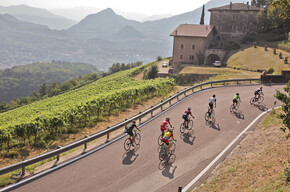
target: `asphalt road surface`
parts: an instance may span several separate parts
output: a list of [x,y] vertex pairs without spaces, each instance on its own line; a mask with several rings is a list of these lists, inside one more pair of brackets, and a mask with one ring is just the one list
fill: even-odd
[[[185,187],[194,178],[245,128],[260,114],[267,108],[272,108],[275,100],[273,96],[277,88],[282,89],[284,85],[268,86],[263,86],[264,98],[264,105],[256,106],[251,106],[249,102],[253,94],[254,90],[261,86],[258,85],[254,86],[246,86],[226,87],[206,90],[198,93],[191,96],[141,128],[142,141],[140,147],[126,153],[123,144],[126,137],[108,146],[103,149],[67,166],[16,189],[15,191],[39,192],[46,191],[55,191],[59,192],[64,191],[70,192],[77,191],[100,191],[104,192],[119,191],[133,192],[144,191],[178,191],[179,186]],[[160,134],[160,124],[168,115],[171,119],[171,122],[175,128],[174,132],[174,136],[177,140],[175,154],[166,162],[160,162],[158,155],[158,150],[157,139]],[[194,117],[194,126],[193,131],[180,134],[179,127],[183,121],[181,117],[184,111],[188,106],[192,106],[192,112]],[[206,124],[204,117],[208,107],[208,99],[214,94],[216,94],[217,102],[217,108],[215,109],[216,121],[214,124]],[[234,114],[230,114],[230,107],[234,95],[239,91],[242,101],[239,110]],[[193,185],[190,190],[203,182],[209,175],[213,168],[212,168]],[[232,147],[214,166],[218,165],[230,152],[234,148]],[[277,101],[277,105],[282,104]],[[247,132],[242,138],[246,137]]]

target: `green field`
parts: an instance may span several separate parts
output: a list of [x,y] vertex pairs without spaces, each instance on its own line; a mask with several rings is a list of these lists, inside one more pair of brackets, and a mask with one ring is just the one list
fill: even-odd
[[[264,47],[259,47],[255,48],[253,47],[245,46],[241,49],[229,52],[227,62],[226,62],[228,67],[240,69],[250,70],[254,71],[261,70],[265,70],[271,67],[273,67],[274,71],[274,74],[280,74],[283,69],[289,70],[290,68],[290,64],[284,64],[284,59],[287,55],[288,59],[288,63],[290,63],[289,58],[290,60],[290,53],[283,50],[278,49],[276,50],[277,54],[275,56],[273,53],[273,49],[268,47],[268,51],[264,51]],[[280,51],[282,53],[283,59],[279,59],[279,55]]]

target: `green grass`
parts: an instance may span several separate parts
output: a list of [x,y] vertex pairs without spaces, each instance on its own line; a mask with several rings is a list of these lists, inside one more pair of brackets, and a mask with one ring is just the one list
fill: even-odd
[[242,46],[244,47],[238,50],[232,51],[228,54],[227,65],[229,67],[255,71],[258,70],[265,70],[271,67],[273,67],[275,71],[274,73],[276,74],[280,74],[282,69],[290,70],[290,64],[284,64],[284,59],[279,59],[279,54],[281,51],[283,58],[287,55],[290,59],[290,53],[283,50],[277,49],[277,53],[275,56],[273,53],[273,49],[268,47],[268,51],[264,51],[264,47],[257,47],[257,48],[246,46]]
[[192,73],[203,74],[217,74],[217,76],[209,78],[209,81],[220,80],[229,79],[233,79],[252,78],[258,78],[260,77],[260,73],[249,71],[240,70],[236,70],[231,68],[223,68],[205,67],[186,67],[182,69],[181,74],[188,74]]

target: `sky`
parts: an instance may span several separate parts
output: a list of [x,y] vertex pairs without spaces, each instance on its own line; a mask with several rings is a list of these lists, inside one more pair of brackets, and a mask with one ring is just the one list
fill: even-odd
[[169,13],[175,15],[191,11],[201,6],[210,0],[180,0],[176,1],[162,0],[0,0],[0,6],[7,6],[23,4],[33,7],[48,9],[63,8],[71,8],[75,7],[82,6],[94,7],[102,9],[110,8],[114,9],[119,9],[124,11],[129,12],[141,13],[145,15],[154,15],[167,14]]

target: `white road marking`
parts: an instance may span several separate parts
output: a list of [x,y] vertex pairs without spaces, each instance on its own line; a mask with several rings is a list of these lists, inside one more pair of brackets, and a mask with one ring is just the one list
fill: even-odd
[[235,121],[239,124],[241,123],[239,121]]
[[[246,127],[231,143],[217,156],[216,157],[206,168],[202,171],[187,185],[186,185],[182,191],[188,191],[190,187],[196,183],[213,165],[226,153],[228,149],[232,147],[237,140],[251,127],[256,121],[266,113],[267,113],[273,109],[268,109],[268,110],[262,113]],[[275,107],[278,108],[280,107]]]

